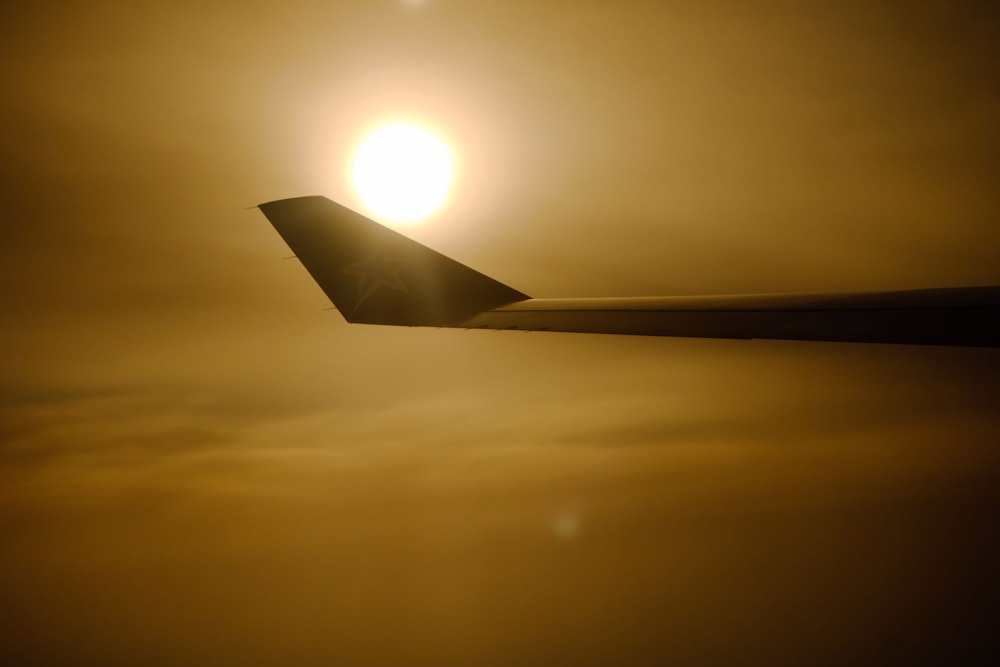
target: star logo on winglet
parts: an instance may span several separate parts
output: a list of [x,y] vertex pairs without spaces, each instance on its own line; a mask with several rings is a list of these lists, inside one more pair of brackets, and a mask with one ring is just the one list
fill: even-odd
[[341,270],[342,273],[353,276],[357,279],[357,298],[351,312],[351,316],[366,302],[374,295],[384,290],[393,290],[404,294],[409,293],[409,289],[402,279],[400,274],[410,266],[410,262],[392,257],[383,250],[378,250],[367,259],[348,265]]

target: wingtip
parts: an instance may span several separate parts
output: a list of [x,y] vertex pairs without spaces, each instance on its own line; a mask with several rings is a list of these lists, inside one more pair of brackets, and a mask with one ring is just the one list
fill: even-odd
[[300,196],[277,199],[261,203],[255,207],[261,209],[265,207],[271,207],[284,205],[286,204],[299,203],[311,200],[318,200],[333,201],[322,195],[307,195],[305,196]]
[[271,201],[258,206],[316,281],[349,321],[379,324],[450,326],[476,312],[527,298],[524,294],[426,247],[327,197],[315,195]]

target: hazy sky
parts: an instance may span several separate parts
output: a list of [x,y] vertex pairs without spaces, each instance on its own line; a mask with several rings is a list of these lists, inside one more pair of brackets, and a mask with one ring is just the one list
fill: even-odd
[[459,174],[450,208],[408,234],[535,297],[881,289],[1000,284],[1000,58],[996,58],[997,12],[980,2],[615,2],[516,0],[172,2],[6,3],[1,11],[4,240],[0,245],[0,660],[3,664],[430,665],[993,664],[1000,599],[1000,354],[991,350],[394,329],[345,324],[265,220],[255,203],[319,193],[359,207],[345,170],[364,132],[390,119],[424,123],[456,147]]

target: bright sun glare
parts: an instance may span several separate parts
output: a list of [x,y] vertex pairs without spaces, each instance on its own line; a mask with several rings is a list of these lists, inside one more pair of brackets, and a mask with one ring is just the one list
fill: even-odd
[[448,149],[442,141],[422,128],[409,125],[397,124],[383,127],[375,131],[364,141],[355,158],[352,171],[353,181],[364,203],[376,214],[389,221],[405,223],[417,221],[427,217],[442,206],[447,196],[452,173],[452,159]]

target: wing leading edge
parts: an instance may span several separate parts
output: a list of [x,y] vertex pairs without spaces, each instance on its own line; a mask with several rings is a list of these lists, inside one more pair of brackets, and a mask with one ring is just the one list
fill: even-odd
[[1000,347],[1000,290],[999,286],[837,294],[816,294],[554,299],[535,299],[457,262],[322,196],[275,200],[259,207],[347,321],[372,324],[717,338],[802,340],[990,347]]

